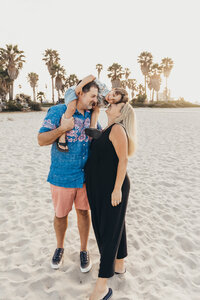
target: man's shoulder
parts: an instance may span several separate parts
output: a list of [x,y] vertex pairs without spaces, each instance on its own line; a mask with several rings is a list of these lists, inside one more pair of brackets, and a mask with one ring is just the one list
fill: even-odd
[[60,113],[58,112],[65,112],[66,108],[66,105],[64,104],[56,104],[58,105],[53,105],[55,106],[50,107],[49,111],[53,112],[57,113],[56,112]]
[[[83,116],[76,108],[76,110],[73,116],[74,117],[76,118],[83,117]],[[90,117],[92,112],[90,111],[92,110],[86,110],[84,111],[85,113],[85,118]]]

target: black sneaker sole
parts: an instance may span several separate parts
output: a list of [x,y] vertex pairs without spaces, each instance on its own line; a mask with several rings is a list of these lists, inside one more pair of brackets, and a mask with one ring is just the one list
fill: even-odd
[[80,265],[80,269],[82,273],[86,273],[90,271],[92,267],[92,263],[90,259],[90,263],[88,267],[86,268],[82,268]]
[[64,258],[62,258],[59,264],[53,264],[51,261],[51,268],[56,270],[60,268],[64,261]]

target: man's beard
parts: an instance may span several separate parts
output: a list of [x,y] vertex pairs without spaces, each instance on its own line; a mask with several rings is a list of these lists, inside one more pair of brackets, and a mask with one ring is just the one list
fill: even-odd
[[95,106],[95,102],[93,101],[91,101],[88,106],[88,109],[90,109]]

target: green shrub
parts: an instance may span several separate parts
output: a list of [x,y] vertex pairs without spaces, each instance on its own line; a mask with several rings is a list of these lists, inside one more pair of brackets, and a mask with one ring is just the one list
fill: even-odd
[[47,103],[49,102],[45,103],[41,103],[43,104],[40,106],[45,107],[50,107],[54,105],[53,103]]
[[195,107],[200,107],[200,105],[189,102],[183,100],[159,101],[152,102],[146,103],[144,103],[136,101],[138,99],[136,98],[131,101],[131,105],[134,107],[141,107],[158,108],[178,108]]
[[21,93],[22,94],[17,94],[15,98],[16,101],[21,102],[27,103],[31,102],[31,96]]
[[31,101],[30,100],[29,105],[30,109],[36,111],[41,111],[42,109],[41,108],[41,104],[37,102]]
[[23,106],[19,103],[18,103],[15,101],[10,101],[6,103],[6,107],[2,109],[4,110],[2,111],[21,111],[23,110]]

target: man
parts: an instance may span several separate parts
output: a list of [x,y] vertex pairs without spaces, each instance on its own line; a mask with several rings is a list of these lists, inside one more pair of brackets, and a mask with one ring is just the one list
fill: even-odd
[[[97,103],[98,85],[93,81],[84,86],[78,97],[76,111],[72,118],[66,119],[62,117],[66,110],[66,105],[62,104],[51,107],[48,111],[38,135],[38,142],[40,146],[43,146],[52,144],[51,155],[51,165],[47,181],[50,183],[52,197],[55,213],[54,222],[54,226],[57,242],[57,247],[53,256],[51,264],[52,268],[58,269],[62,263],[64,250],[64,241],[67,225],[68,215],[72,208],[73,202],[75,205],[81,245],[80,250],[80,268],[82,272],[88,272],[91,268],[91,263],[89,253],[87,249],[87,244],[91,221],[89,211],[89,206],[84,179],[84,167],[88,157],[89,147],[89,139],[85,132],[85,128],[90,128],[91,110],[93,105]],[[69,152],[62,152],[58,150],[56,141],[66,130]]]

